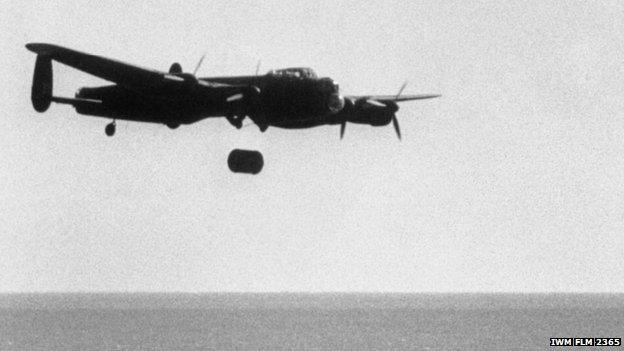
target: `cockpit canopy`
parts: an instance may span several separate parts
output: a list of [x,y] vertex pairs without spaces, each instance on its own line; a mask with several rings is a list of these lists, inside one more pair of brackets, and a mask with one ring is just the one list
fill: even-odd
[[289,68],[274,70],[272,70],[267,73],[268,75],[284,77],[301,78],[310,79],[314,79],[318,78],[317,74],[315,73],[313,69],[304,67],[292,67],[294,68]]

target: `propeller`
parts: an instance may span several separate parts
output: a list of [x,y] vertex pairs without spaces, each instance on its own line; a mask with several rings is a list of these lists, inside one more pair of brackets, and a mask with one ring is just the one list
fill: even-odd
[[[366,98],[359,99],[353,103],[355,103],[356,110],[359,108],[363,108],[372,107],[390,109],[392,112],[392,122],[397,136],[400,141],[402,137],[398,120],[396,116],[396,111],[398,110],[398,106],[396,102],[400,97],[409,82],[405,81],[401,86],[398,92],[392,100],[387,98],[380,101],[370,98],[366,99]],[[345,119],[341,122],[340,137],[342,139],[344,135],[347,121],[345,116]]]
[[[399,140],[401,140],[401,135],[399,123],[395,112],[392,116],[392,120],[395,131]],[[394,100],[398,100],[401,94],[407,85],[408,83],[406,80],[400,88]]]

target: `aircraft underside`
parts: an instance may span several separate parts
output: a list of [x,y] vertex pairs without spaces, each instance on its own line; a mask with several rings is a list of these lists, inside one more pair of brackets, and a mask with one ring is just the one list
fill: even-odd
[[170,126],[194,123],[207,118],[234,115],[241,117],[249,117],[253,120],[255,114],[261,114],[268,125],[274,127],[290,129],[297,129],[314,127],[326,124],[339,124],[340,120],[335,118],[331,121],[333,115],[320,109],[307,109],[288,106],[288,104],[260,111],[248,111],[244,108],[236,109],[215,102],[212,107],[198,104],[184,99],[163,101],[139,94],[117,86],[107,86],[94,88],[82,88],[76,95],[76,99],[52,98],[55,102],[72,104],[79,114],[132,121],[158,123]]

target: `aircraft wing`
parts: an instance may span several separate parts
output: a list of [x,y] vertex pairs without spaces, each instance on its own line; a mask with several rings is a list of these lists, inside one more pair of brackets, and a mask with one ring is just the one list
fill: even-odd
[[[42,43],[28,43],[25,48],[35,53],[46,57],[105,80],[107,80],[133,90],[148,90],[161,88],[185,82],[184,78],[167,73],[141,67],[111,59],[95,55],[85,53],[55,45]],[[209,87],[235,87],[227,84],[208,82],[204,80],[198,80],[197,84]],[[238,86],[235,88],[242,88],[242,86]]]
[[164,79],[165,73],[154,70],[143,68],[129,64],[99,56],[84,53],[52,44],[36,43],[28,43],[25,48],[37,54],[45,56],[51,59],[87,73],[129,88],[150,88],[161,85]]
[[389,101],[398,102],[416,100],[428,99],[440,97],[442,95],[436,94],[423,94],[419,95],[402,95],[398,96],[394,95],[371,95],[349,96],[344,97],[353,101],[362,99],[366,100],[383,101]]

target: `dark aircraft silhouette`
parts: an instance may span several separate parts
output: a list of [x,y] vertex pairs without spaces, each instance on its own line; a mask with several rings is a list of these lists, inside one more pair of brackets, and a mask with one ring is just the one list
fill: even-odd
[[[247,115],[263,132],[270,126],[293,129],[308,128],[323,125],[341,125],[340,134],[343,138],[346,122],[383,126],[393,122],[399,140],[401,136],[396,114],[398,107],[397,102],[433,98],[440,95],[401,95],[405,84],[395,96],[342,96],[337,83],[330,78],[319,78],[311,68],[289,68],[269,71],[266,75],[198,78],[195,74],[203,58],[192,73],[184,73],[179,63],[172,64],[168,72],[160,72],[50,44],[38,43],[28,43],[25,48],[37,54],[33,80],[31,99],[35,110],[39,112],[45,112],[52,102],[72,105],[79,114],[104,117],[114,119],[105,129],[106,134],[111,137],[115,132],[115,119],[145,122],[162,123],[173,129],[182,124],[190,124],[209,117],[224,117],[238,129]],[[114,83],[110,85],[95,87],[85,87],[78,90],[74,98],[58,97],[52,95],[53,85],[52,64],[53,60]]]

